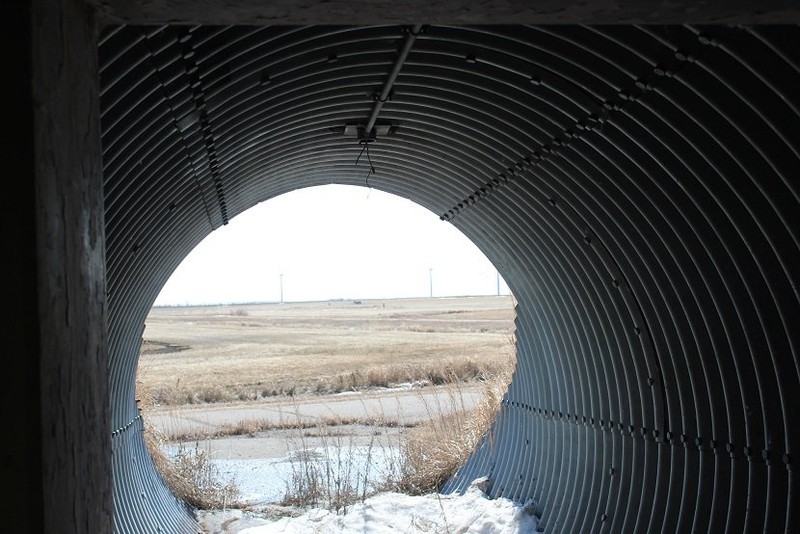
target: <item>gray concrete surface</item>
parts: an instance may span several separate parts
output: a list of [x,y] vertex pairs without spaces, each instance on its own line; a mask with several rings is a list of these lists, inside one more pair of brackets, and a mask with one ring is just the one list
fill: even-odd
[[395,424],[404,425],[414,424],[461,407],[470,408],[481,398],[481,388],[480,384],[409,389],[391,389],[346,393],[324,396],[307,396],[288,398],[275,398],[239,404],[195,405],[153,409],[145,418],[145,424],[152,424],[170,438],[196,431],[205,431],[212,433],[226,426],[249,420],[259,421],[266,420],[276,424],[312,423],[320,422],[327,417],[384,419]]

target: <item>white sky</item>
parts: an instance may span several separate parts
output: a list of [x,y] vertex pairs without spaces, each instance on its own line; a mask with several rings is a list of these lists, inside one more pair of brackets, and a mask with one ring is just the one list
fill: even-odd
[[[329,185],[294,191],[262,203],[236,217],[210,235],[193,250],[173,274],[156,300],[155,305],[177,305],[280,301],[282,285],[284,302],[342,299],[429,297],[431,279],[434,297],[497,294],[497,272],[485,256],[457,229],[426,209],[405,199],[364,187]],[[500,293],[510,294],[506,284],[500,279]]]

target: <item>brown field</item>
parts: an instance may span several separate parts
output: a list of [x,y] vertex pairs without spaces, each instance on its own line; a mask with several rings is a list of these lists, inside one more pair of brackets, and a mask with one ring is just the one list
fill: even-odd
[[458,381],[480,380],[514,357],[513,330],[514,310],[512,296],[452,298],[344,301],[303,303],[154,308],[147,319],[139,365],[138,395],[148,405],[175,405],[191,403],[250,401],[278,395],[319,394],[387,386],[416,381],[435,384]]

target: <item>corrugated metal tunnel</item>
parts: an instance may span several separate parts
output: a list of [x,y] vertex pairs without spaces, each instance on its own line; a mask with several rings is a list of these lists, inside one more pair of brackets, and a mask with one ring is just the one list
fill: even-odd
[[121,532],[196,532],[193,516],[165,487],[145,451],[133,388],[144,321],[158,293],[176,267],[204,237],[253,205],[296,188],[332,183],[368,186],[413,200],[460,229],[492,260],[517,298],[517,370],[492,434],[447,486],[447,491],[462,491],[476,476],[491,476],[491,495],[535,500],[541,526],[548,532],[800,532],[797,462],[800,377],[800,179],[800,29],[796,26],[310,26],[130,26],[106,26],[99,43],[102,136],[105,189],[115,528]]

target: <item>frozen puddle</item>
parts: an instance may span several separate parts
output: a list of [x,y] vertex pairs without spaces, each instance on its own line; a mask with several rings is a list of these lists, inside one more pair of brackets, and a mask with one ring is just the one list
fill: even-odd
[[[251,507],[258,508],[283,501],[289,491],[309,491],[312,484],[322,497],[321,501],[345,493],[358,496],[374,493],[388,480],[396,479],[400,472],[399,448],[379,445],[329,445],[318,447],[298,449],[278,458],[218,458],[212,450],[209,455],[217,473],[217,479],[222,483],[233,482],[239,489],[241,502]],[[176,444],[164,448],[166,455],[175,456],[181,450]],[[185,446],[181,454],[193,454]]]
[[397,476],[399,472],[398,450],[392,447],[374,446],[355,446],[344,448],[332,446],[299,450],[281,458],[265,459],[213,459],[222,480],[233,480],[240,489],[242,501],[256,507],[283,501],[289,489],[298,487],[301,480],[308,484],[310,480],[317,484],[324,496],[340,491],[350,491],[358,495],[375,491],[388,478]]
[[[233,481],[240,490],[240,499],[250,511],[230,510],[198,511],[197,516],[203,531],[208,534],[337,533],[347,534],[430,533],[435,532],[488,534],[537,533],[537,520],[530,507],[504,498],[490,499],[484,492],[487,483],[485,479],[476,480],[463,495],[432,494],[415,496],[391,492],[374,493],[387,478],[398,477],[400,466],[398,448],[372,445],[328,446],[299,448],[283,456],[274,458],[212,458],[219,480],[225,483]],[[284,500],[289,489],[309,489],[308,483],[314,484],[319,496],[317,504],[307,507],[275,506]],[[337,509],[331,505],[338,492],[350,492],[356,502]],[[174,455],[178,448],[173,446],[166,451]]]

